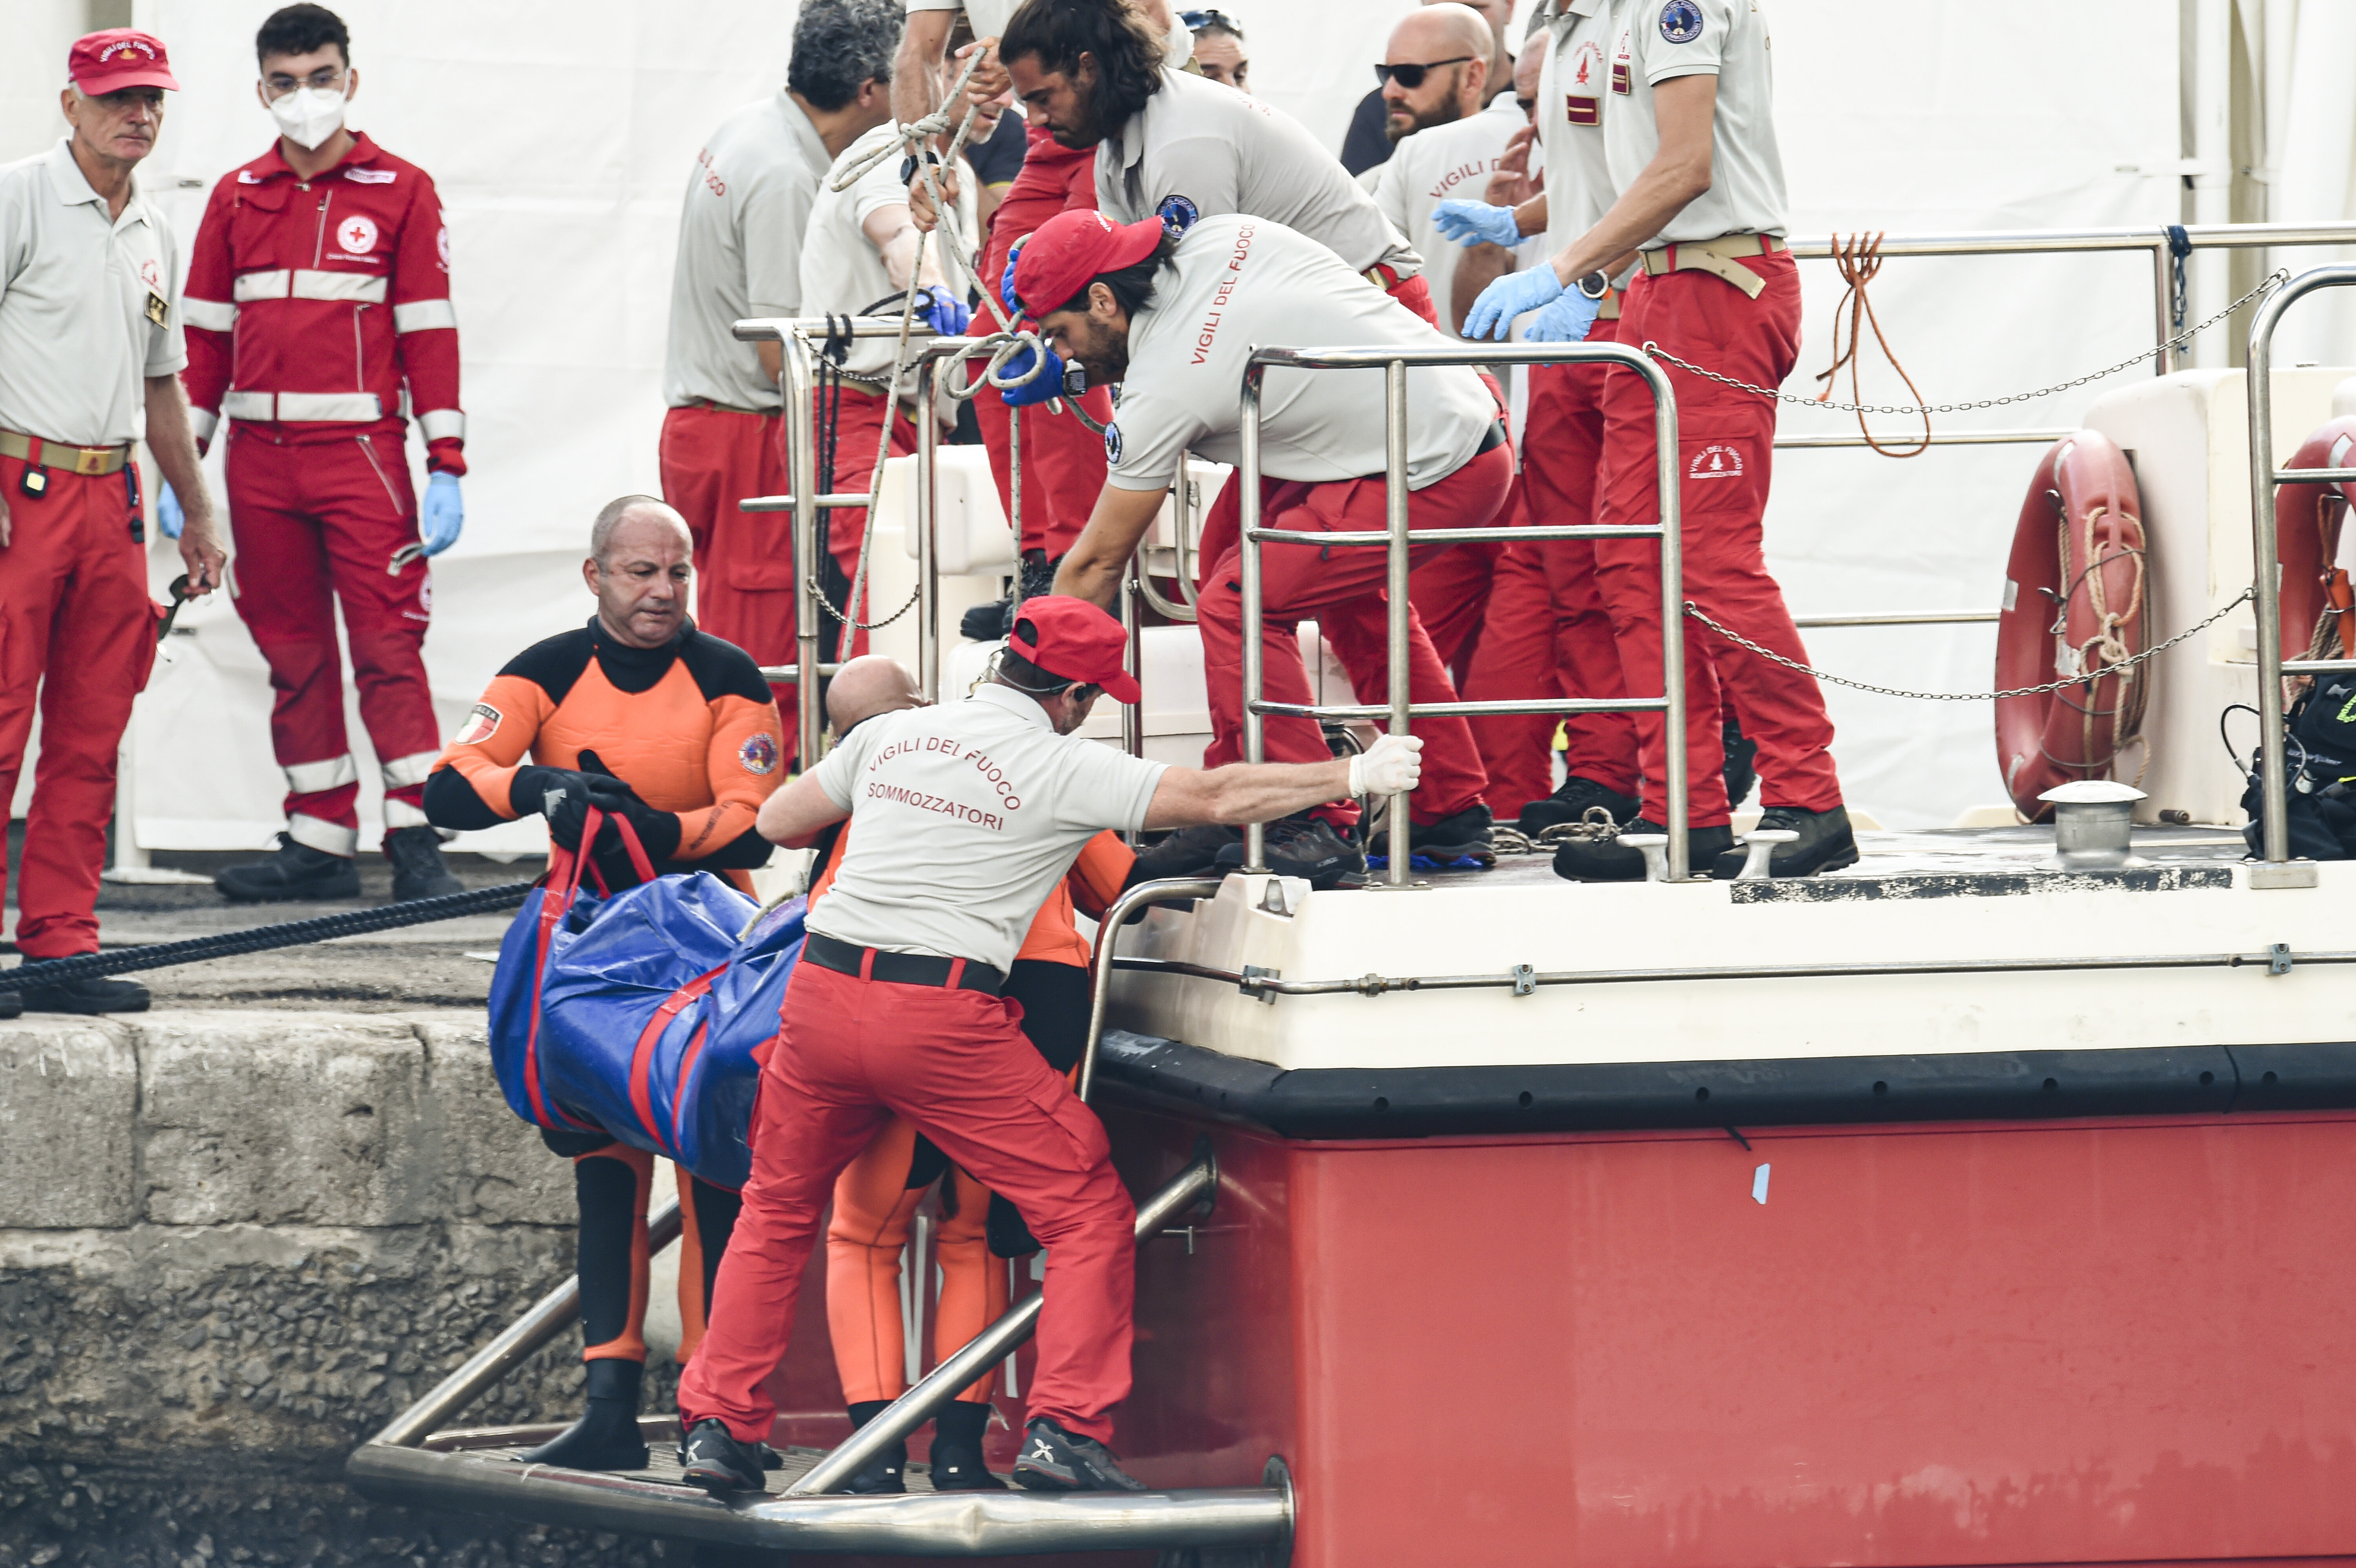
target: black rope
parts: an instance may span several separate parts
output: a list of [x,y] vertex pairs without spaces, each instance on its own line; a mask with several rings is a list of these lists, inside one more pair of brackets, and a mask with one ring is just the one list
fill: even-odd
[[164,944],[148,944],[54,960],[31,961],[0,972],[0,995],[92,977],[173,965],[494,912],[520,905],[537,882],[519,882],[394,903],[373,908]]

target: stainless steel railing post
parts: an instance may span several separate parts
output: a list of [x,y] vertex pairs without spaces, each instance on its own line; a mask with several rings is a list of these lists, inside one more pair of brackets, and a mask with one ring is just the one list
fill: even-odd
[[2176,351],[2169,342],[2174,334],[2173,311],[2175,297],[2171,249],[2164,233],[2153,247],[2156,333],[2155,376],[2164,377],[2174,370]]
[[[1390,735],[1405,736],[1410,730],[1409,650],[1413,611],[1410,601],[1411,556],[1407,451],[1408,387],[1406,361],[1395,358],[1386,365],[1386,500],[1387,591],[1387,670]],[[1408,864],[1410,853],[1408,794],[1402,792],[1388,796],[1389,852],[1387,882],[1393,889],[1408,886]]]
[[781,335],[782,357],[787,387],[787,427],[790,479],[794,500],[790,541],[795,587],[798,673],[795,684],[798,768],[806,771],[819,761],[820,714],[819,682],[813,674],[819,665],[819,639],[820,610],[816,592],[819,507],[814,357],[808,340],[798,330],[788,330]]
[[1682,575],[1681,499],[1677,418],[1673,388],[1665,370],[1647,357],[1641,364],[1655,404],[1656,475],[1662,593],[1662,666],[1665,702],[1664,758],[1667,879],[1675,883],[1690,876],[1688,775],[1686,719],[1685,623]]
[[[1240,398],[1239,461],[1235,482],[1239,485],[1239,580],[1241,626],[1240,667],[1245,755],[1249,763],[1264,763],[1264,719],[1258,709],[1264,697],[1262,576],[1259,549],[1254,536],[1261,525],[1261,398],[1264,370],[1258,364],[1248,364]],[[1255,822],[1246,826],[1244,869],[1248,874],[1266,871],[1264,825]]]
[[916,387],[918,445],[916,455],[916,504],[918,591],[918,681],[921,697],[928,703],[940,699],[940,645],[938,623],[938,426],[934,399],[941,361],[928,356],[918,362]]
[[[1141,545],[1132,555],[1123,574],[1119,598],[1121,621],[1125,636],[1125,669],[1133,677],[1141,676],[1141,619],[1140,612],[1140,598],[1144,571]],[[1123,749],[1134,757],[1143,757],[1142,688],[1138,704],[1120,703]]]
[[1142,883],[1126,890],[1106,911],[1098,925],[1095,946],[1090,1020],[1079,1068],[1076,1093],[1083,1103],[1090,1100],[1100,1041],[1108,1011],[1116,938],[1131,915],[1147,905],[1216,896],[1224,882],[1223,877],[1164,880]]

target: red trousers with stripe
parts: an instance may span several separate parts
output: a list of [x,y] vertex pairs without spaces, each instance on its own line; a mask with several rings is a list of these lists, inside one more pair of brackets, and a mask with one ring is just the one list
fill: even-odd
[[269,665],[274,698],[271,724],[273,751],[289,785],[284,804],[291,837],[315,848],[348,856],[356,851],[358,772],[347,735],[337,613],[340,605],[361,717],[380,764],[387,829],[423,826],[423,786],[442,744],[421,652],[433,604],[430,567],[421,557],[391,570],[394,554],[419,540],[416,506],[397,425],[324,441],[285,441],[244,421],[231,421],[226,460],[226,489],[235,551],[230,581],[236,607]]
[[[1385,702],[1388,692],[1387,553],[1381,547],[1320,549],[1301,545],[1269,545],[1262,549],[1262,666],[1265,699],[1303,705],[1312,701],[1296,640],[1298,622],[1314,619],[1345,667],[1360,703]],[[1212,768],[1243,759],[1238,486],[1230,482],[1205,524],[1205,555],[1211,562],[1200,583],[1198,609],[1213,733],[1203,764]],[[1263,527],[1291,530],[1355,531],[1386,527],[1385,483],[1379,477],[1323,484],[1263,480]],[[1410,800],[1412,821],[1436,822],[1482,800],[1487,780],[1464,719],[1414,720],[1411,731],[1425,738],[1422,783]],[[1485,527],[1505,506],[1512,482],[1512,452],[1501,444],[1409,497],[1410,528]],[[1316,763],[1332,760],[1316,720],[1272,715],[1264,720],[1264,753],[1269,762]],[[1415,703],[1455,701],[1456,690],[1420,622],[1410,615],[1409,696]],[[1409,551],[1418,563],[1449,547],[1433,544]]]
[[132,535],[127,481],[123,474],[85,476],[50,466],[46,496],[28,498],[19,487],[26,464],[0,457],[0,492],[9,507],[12,539],[0,552],[0,800],[14,799],[37,701],[43,731],[19,873],[16,944],[27,960],[70,956],[98,951],[98,924],[93,912],[114,802],[118,750],[137,692],[144,688],[155,659],[156,611],[147,593],[145,551]]
[[[701,629],[735,645],[764,667],[791,664],[797,656],[790,514],[743,512],[740,502],[752,496],[785,495],[790,491],[783,416],[690,405],[667,411],[660,437],[659,464],[663,498],[685,517],[694,542],[697,622]],[[774,685],[782,712],[794,712],[792,683]]]
[[[1678,408],[1684,597],[1718,621],[1782,656],[1804,663],[1806,655],[1779,588],[1764,566],[1762,518],[1769,488],[1776,408],[1772,401],[1665,365]],[[1731,819],[1724,787],[1722,723],[1729,709],[1757,746],[1762,804],[1826,810],[1842,799],[1829,748],[1834,730],[1815,681],[1730,644],[1687,616],[1684,623],[1689,821],[1695,827],[1725,825]],[[1787,251],[1736,261],[1765,281],[1756,300],[1709,272],[1693,271],[1635,276],[1624,299],[1621,340],[1655,343],[1680,358],[1749,385],[1776,388],[1795,364],[1800,335],[1800,293],[1795,265]],[[1642,694],[1662,690],[1659,552],[1655,540],[1597,540],[1596,561],[1628,691]],[[1607,374],[1601,522],[1624,526],[1655,522],[1657,502],[1653,399],[1634,371],[1614,368]],[[1660,714],[1637,714],[1645,819],[1664,819],[1665,725]]]
[[781,1034],[764,1068],[752,1136],[753,1168],[729,1248],[720,1268],[706,1337],[679,1386],[682,1422],[719,1418],[740,1441],[767,1440],[776,1410],[762,1381],[784,1356],[803,1274],[837,1178],[895,1111],[937,1145],[952,1162],[1016,1205],[1049,1253],[1028,1413],[1105,1442],[1112,1436],[1111,1411],[1130,1392],[1134,1282],[1134,1207],[1111,1165],[1104,1127],[1019,1030],[1020,1005],[984,993],[868,980],[806,962],[797,966],[783,1004]]

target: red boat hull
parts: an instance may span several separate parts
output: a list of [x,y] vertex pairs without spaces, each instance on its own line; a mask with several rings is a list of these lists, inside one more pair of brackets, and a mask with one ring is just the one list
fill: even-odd
[[[1248,1485],[1280,1455],[1298,1487],[1297,1565],[1526,1562],[1627,1568],[2201,1562],[2335,1557],[2356,1545],[2356,1113],[2320,1113],[1744,1130],[1544,1135],[1367,1142],[1296,1142],[1231,1126],[1209,1128],[1222,1174],[1217,1207],[1194,1235],[1148,1243],[1141,1259],[1136,1392],[1122,1416],[1121,1447],[1155,1485]],[[1184,1161],[1205,1124],[1119,1109],[1107,1115],[1133,1188],[1146,1190]]]

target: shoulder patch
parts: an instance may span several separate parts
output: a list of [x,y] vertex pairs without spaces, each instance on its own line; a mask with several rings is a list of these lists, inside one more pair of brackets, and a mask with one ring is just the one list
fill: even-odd
[[249,169],[239,169],[237,176],[238,183],[243,185],[258,185],[262,183],[261,177]]
[[1696,0],[1667,0],[1660,15],[1659,28],[1664,38],[1673,44],[1689,43],[1699,37],[1704,30],[1704,15]]
[[545,690],[552,705],[561,705],[594,656],[594,639],[585,626],[544,640],[514,657],[498,673],[528,680]]
[[707,702],[731,694],[756,703],[774,704],[775,695],[754,659],[735,645],[699,630],[691,633],[681,645],[680,656]]
[[487,703],[477,703],[454,736],[453,744],[473,744],[487,741],[495,735],[505,717],[498,709]]
[[766,775],[775,770],[778,763],[778,748],[776,740],[765,731],[747,737],[740,746],[738,754],[740,764],[748,773],[756,775]]
[[1173,195],[1163,199],[1156,210],[1165,230],[1173,240],[1183,236],[1199,219],[1200,214],[1196,204],[1184,195]]
[[1106,425],[1104,435],[1107,462],[1108,465],[1117,466],[1121,459],[1123,445],[1121,435],[1118,422]]

